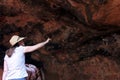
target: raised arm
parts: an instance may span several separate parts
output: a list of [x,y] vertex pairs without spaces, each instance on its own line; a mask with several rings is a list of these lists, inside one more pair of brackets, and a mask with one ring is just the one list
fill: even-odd
[[37,50],[37,49],[42,47],[46,44],[52,39],[49,38],[45,41],[32,46],[26,46],[25,49],[25,53],[30,52]]

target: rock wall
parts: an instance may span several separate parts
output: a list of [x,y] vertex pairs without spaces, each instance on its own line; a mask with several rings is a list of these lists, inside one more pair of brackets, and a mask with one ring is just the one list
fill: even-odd
[[43,67],[44,69],[45,76],[46,80],[102,80],[119,80],[120,78],[120,56],[119,52],[120,44],[120,12],[119,10],[120,6],[120,1],[118,0],[28,0],[0,0],[0,55],[1,59],[0,62],[2,67],[3,63],[4,51],[10,47],[10,45],[8,42],[10,38],[13,34],[17,34],[21,36],[25,36],[27,37],[26,42],[25,40],[26,45],[32,45],[45,40],[49,37],[52,38],[52,41],[44,47],[36,51],[26,55],[26,63],[30,63],[35,65],[38,67]]

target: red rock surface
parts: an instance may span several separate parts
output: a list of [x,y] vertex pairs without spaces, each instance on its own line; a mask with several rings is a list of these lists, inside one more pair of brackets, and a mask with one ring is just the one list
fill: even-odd
[[119,51],[120,45],[120,1],[118,0],[33,0],[28,0],[30,1],[24,0],[1,0],[0,3],[0,60],[0,65],[2,66],[4,54],[4,52],[10,45],[8,42],[10,38],[13,34],[17,34],[22,36],[26,36],[28,37],[25,42],[27,42],[26,45],[32,45],[45,40],[47,37],[51,37],[52,41],[44,47],[34,52],[29,55],[26,55],[27,60],[26,63],[29,63],[34,64],[39,67],[43,66],[42,67],[45,69],[45,76],[46,80],[119,80],[120,78],[120,68],[119,70],[120,64],[120,49]]
[[99,10],[99,11],[94,14],[93,19],[94,20],[97,22],[99,22],[105,24],[116,25],[120,26],[120,14],[119,10],[120,6],[120,1],[118,0],[112,0],[110,2],[109,0],[109,4],[108,2],[107,4],[102,6]]
[[0,80],[2,80],[2,69],[0,69]]

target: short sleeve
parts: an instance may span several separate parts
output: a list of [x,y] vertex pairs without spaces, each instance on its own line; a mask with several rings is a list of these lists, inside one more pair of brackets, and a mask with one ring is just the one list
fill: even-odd
[[23,55],[25,51],[25,47],[21,46],[20,46],[15,49],[15,53],[14,54],[18,56],[22,56]]
[[25,53],[25,46],[22,46],[23,53]]

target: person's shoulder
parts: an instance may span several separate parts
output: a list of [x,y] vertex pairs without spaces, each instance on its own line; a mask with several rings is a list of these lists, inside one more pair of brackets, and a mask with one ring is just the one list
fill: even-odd
[[24,50],[25,48],[25,46],[19,46],[19,50],[20,49]]
[[24,48],[26,46],[18,46],[20,47],[16,47],[19,48]]
[[5,55],[4,59],[5,61],[8,57],[9,56]]
[[15,50],[19,50],[24,49],[24,46],[20,46],[15,48],[17,49]]

